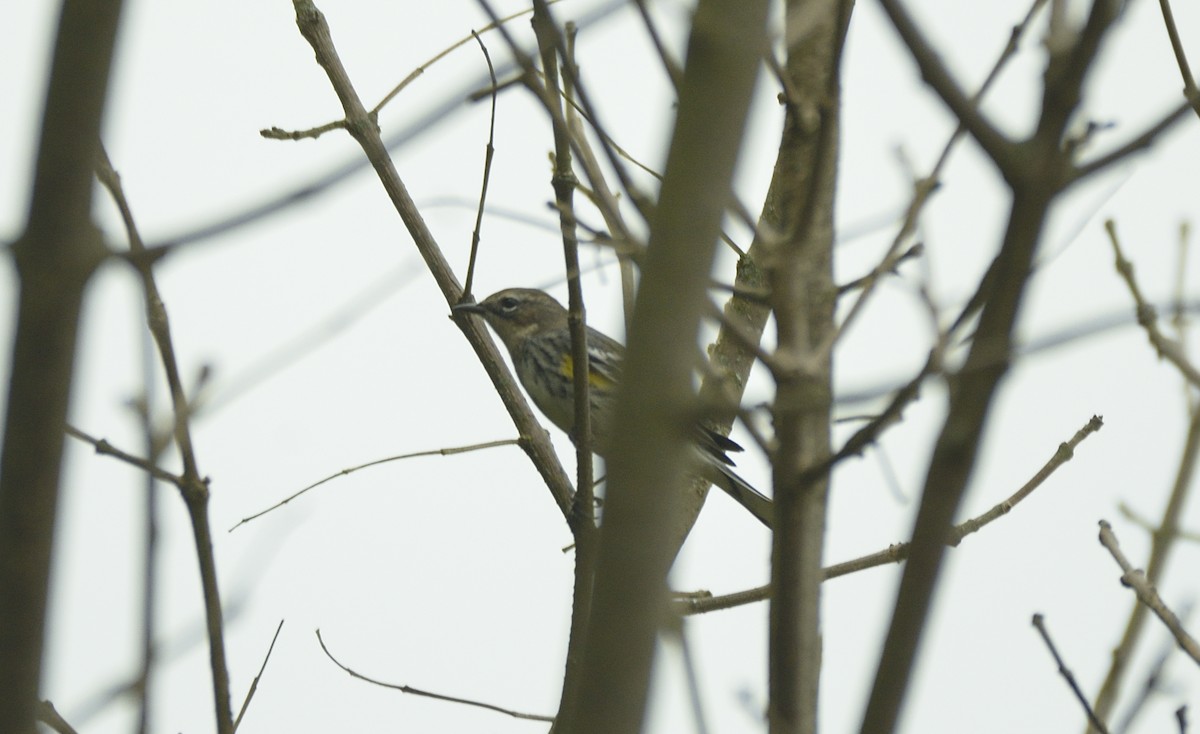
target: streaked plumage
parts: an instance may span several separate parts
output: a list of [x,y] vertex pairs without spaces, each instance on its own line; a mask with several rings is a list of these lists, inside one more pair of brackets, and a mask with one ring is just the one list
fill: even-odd
[[[553,298],[540,290],[515,288],[498,292],[475,304],[460,304],[454,310],[482,315],[508,349],[518,376],[533,402],[552,423],[570,435],[574,424],[573,366],[567,310]],[[593,452],[604,457],[609,447],[617,386],[620,382],[624,345],[588,326],[589,388]],[[773,514],[772,502],[731,470],[733,463],[726,453],[739,451],[743,448],[726,437],[701,426],[696,427],[696,443],[705,469],[704,476],[728,493],[769,528]]]

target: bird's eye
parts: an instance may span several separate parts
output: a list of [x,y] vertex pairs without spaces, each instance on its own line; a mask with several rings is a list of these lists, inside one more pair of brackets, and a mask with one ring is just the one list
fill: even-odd
[[514,311],[519,304],[519,301],[516,297],[508,296],[500,299],[499,304],[502,309],[506,311]]

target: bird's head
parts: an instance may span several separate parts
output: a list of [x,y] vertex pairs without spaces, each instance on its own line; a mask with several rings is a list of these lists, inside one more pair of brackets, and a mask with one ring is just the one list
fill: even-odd
[[472,313],[481,315],[495,331],[510,352],[528,338],[551,330],[567,328],[567,311],[557,300],[539,289],[513,288],[497,292],[477,303],[465,303],[454,306],[452,310],[456,313]]

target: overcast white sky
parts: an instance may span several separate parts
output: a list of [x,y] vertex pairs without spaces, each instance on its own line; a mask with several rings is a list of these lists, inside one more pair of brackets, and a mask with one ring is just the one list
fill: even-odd
[[[210,477],[236,709],[281,619],[287,620],[242,731],[543,731],[546,725],[388,691],[350,678],[320,653],[315,628],[345,664],[379,679],[538,713],[554,713],[566,642],[573,561],[568,530],[524,455],[514,447],[388,464],[337,480],[230,534],[235,522],[344,467],[397,454],[513,437],[513,429],[377,181],[365,172],[277,216],[184,249],[157,270],[184,371],[212,368],[211,408],[195,421],[201,471]],[[1118,516],[1119,501],[1155,518],[1165,504],[1187,423],[1182,383],[1129,324],[1021,360],[1000,395],[964,513],[975,515],[1014,491],[1095,413],[1107,424],[1028,502],[951,553],[904,720],[904,731],[1082,731],[1082,715],[1029,622],[1040,611],[1085,690],[1094,695],[1133,599],[1097,539],[1097,520],[1109,518],[1135,563],[1144,563],[1147,534]],[[104,137],[146,239],[158,242],[291,189],[360,154],[343,134],[293,144],[263,140],[259,128],[307,128],[339,117],[336,99],[294,24],[289,2],[130,3],[122,30]],[[143,483],[138,473],[71,441],[60,517],[45,693],[82,732],[128,732],[135,710],[125,701],[95,704],[135,673]],[[1196,216],[1200,137],[1192,118],[1153,151],[1075,193],[1056,211],[1020,329],[1028,340],[1133,308],[1113,269],[1101,222],[1114,216],[1145,290],[1160,302],[1170,297],[1177,273],[1177,227]],[[913,293],[924,276],[948,313],[967,296],[998,243],[1008,203],[997,178],[973,145],[959,148],[923,221],[928,257],[886,285],[836,357],[838,387],[845,392],[905,379],[922,362],[929,343],[928,324]],[[898,216],[909,192],[897,148],[924,174],[954,125],[923,86],[873,0],[856,7],[845,61],[839,226],[844,234]],[[556,223],[548,211],[550,129],[523,91],[502,95],[477,292],[527,284],[565,295]],[[941,387],[931,385],[877,450],[838,468],[832,492],[827,559],[837,563],[906,539],[942,403]],[[143,338],[140,294],[129,272],[114,264],[97,275],[88,298],[71,422],[134,452],[141,441],[126,402],[141,391]],[[486,22],[474,2],[320,2],[353,80],[369,105],[433,54]],[[154,731],[199,732],[213,723],[195,563],[183,503],[163,486],[160,630],[165,656],[156,685]],[[634,13],[624,8],[580,33],[579,62],[611,133],[632,155],[658,166],[670,125],[671,95]],[[395,155],[397,166],[451,262],[464,274],[487,128],[486,105],[459,105]],[[55,12],[48,1],[6,7],[0,75],[0,239],[11,242],[22,226]],[[1155,3],[1141,1],[1112,36],[1085,103],[1086,117],[1114,125],[1094,143],[1098,150],[1123,140],[1179,102],[1180,82]],[[884,568],[829,582],[824,601],[823,731],[856,730],[892,602],[898,568]],[[765,604],[688,621],[713,732],[765,730]],[[714,495],[675,570],[676,587],[730,593],[768,578],[769,536],[722,496]],[[977,86],[1025,10],[1024,3],[915,0],[909,3],[964,85]],[[477,48],[468,44],[413,83],[380,117],[385,136],[459,94],[485,71]],[[1035,32],[984,107],[1007,131],[1021,135],[1035,117],[1042,60]],[[739,196],[756,211],[769,179],[779,125],[773,88],[763,80],[739,176]],[[601,265],[585,281],[592,325],[619,331],[618,280],[607,255],[587,251],[583,260]],[[1141,731],[1171,730],[1170,711],[1197,698],[1197,668],[1181,656],[1168,666],[1169,694],[1147,712]],[[651,730],[687,731],[677,653],[666,648]],[[890,224],[839,245],[836,268],[842,282],[869,269],[895,230]],[[1196,546],[1176,550],[1162,592],[1177,607],[1196,596]],[[0,336],[10,342],[15,282],[8,259],[0,270]],[[1200,8],[1178,1],[1175,10],[1194,62],[1200,61]],[[662,1],[656,14],[679,50],[687,4]],[[309,348],[242,390],[264,361],[298,340]],[[748,479],[769,487],[766,460],[752,448],[740,463]],[[125,242],[108,199],[99,194],[96,208],[113,243]],[[1164,630],[1152,623],[1138,668],[1167,645]],[[560,20],[581,17],[598,4],[569,0],[555,7]],[[746,404],[768,400],[770,387],[759,375]],[[1192,298],[1199,275],[1194,255],[1183,272]],[[1184,525],[1200,529],[1200,508],[1190,504]],[[485,36],[495,60],[506,54],[495,34]],[[567,440],[555,434],[569,470],[574,464]],[[843,406],[845,416],[871,411],[870,404]]]

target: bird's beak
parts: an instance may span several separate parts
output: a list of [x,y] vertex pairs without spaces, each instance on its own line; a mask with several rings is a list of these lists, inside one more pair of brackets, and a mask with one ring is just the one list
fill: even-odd
[[481,304],[474,302],[464,302],[452,306],[452,315],[456,316],[460,314],[474,314],[483,315],[487,313],[486,309]]

